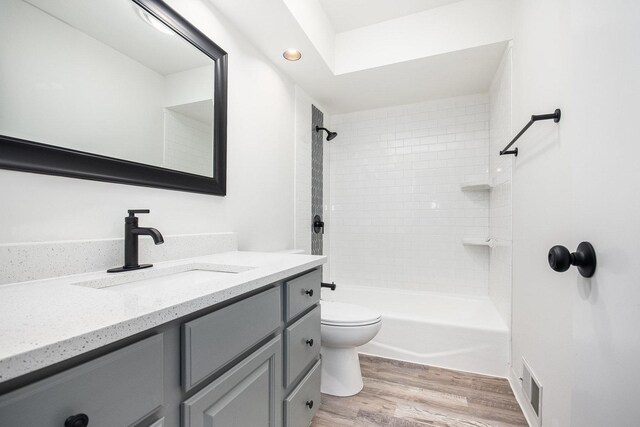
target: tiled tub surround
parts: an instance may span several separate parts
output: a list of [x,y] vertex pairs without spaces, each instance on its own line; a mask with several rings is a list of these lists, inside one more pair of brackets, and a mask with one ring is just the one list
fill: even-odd
[[[113,280],[117,276],[102,272],[92,273],[0,286],[0,383],[68,359],[230,299],[258,289],[269,284],[311,269],[324,263],[325,257],[293,254],[246,252],[227,252],[197,258],[157,263],[154,268],[136,272],[136,280],[152,277],[161,269],[175,269],[188,264],[199,263],[226,267],[241,272],[216,276],[208,281],[181,285],[170,292],[160,292],[152,286],[137,288],[133,291],[118,291],[108,288],[99,289],[77,285],[78,282]],[[71,311],[73,315],[60,315]]]
[[[124,254],[124,238],[109,239],[6,244],[0,244],[0,264],[2,268],[0,275],[0,284],[4,284],[76,274],[91,271],[105,270],[123,264]],[[164,235],[165,243],[161,245],[154,245],[152,239],[143,237],[139,239],[139,257],[141,262],[150,263],[194,257],[237,250],[237,234],[232,232],[182,235]]]
[[331,191],[331,226],[330,231],[331,279],[343,285],[367,286],[476,295],[488,295],[488,250],[483,247],[468,247],[461,245],[464,237],[487,237],[489,225],[489,196],[487,192],[462,192],[460,186],[464,183],[488,180],[489,130],[488,95],[480,94],[388,108],[331,116],[332,127],[340,136],[330,145]]
[[490,250],[489,271],[489,295],[507,325],[511,325],[512,253],[512,168],[516,157],[509,155],[500,157],[499,152],[513,136],[511,113],[511,84],[511,46],[505,52],[499,68],[494,77],[489,94],[490,98],[490,137],[489,174],[493,187],[490,193],[489,236],[496,239],[497,245]]

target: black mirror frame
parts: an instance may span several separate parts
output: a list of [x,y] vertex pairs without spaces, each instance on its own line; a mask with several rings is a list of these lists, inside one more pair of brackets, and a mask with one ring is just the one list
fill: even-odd
[[0,168],[12,170],[84,179],[215,195],[226,196],[227,96],[227,53],[179,14],[161,0],[131,0],[167,25],[183,38],[214,60],[214,153],[213,177],[202,176],[91,153],[0,135]]

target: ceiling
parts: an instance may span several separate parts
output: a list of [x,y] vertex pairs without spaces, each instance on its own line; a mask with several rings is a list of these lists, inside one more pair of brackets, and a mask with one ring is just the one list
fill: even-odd
[[[421,7],[433,6],[430,12],[416,13],[397,19],[337,34],[328,26],[315,25],[310,19],[329,20],[326,16],[318,16],[322,11],[321,2],[337,2],[351,5],[362,4],[359,0],[209,0],[233,24],[278,68],[330,113],[342,113],[418,102],[433,99],[487,92],[511,36],[511,0],[420,0]],[[295,62],[286,61],[282,57],[283,50],[293,46],[303,53],[302,60]],[[367,5],[389,3],[415,6],[414,0],[366,0]],[[345,7],[345,15],[352,9]]]
[[462,0],[319,0],[336,33],[347,31],[424,11],[457,2]]

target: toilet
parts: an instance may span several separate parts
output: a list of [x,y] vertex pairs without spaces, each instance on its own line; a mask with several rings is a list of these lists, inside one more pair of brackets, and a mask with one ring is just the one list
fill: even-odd
[[362,390],[363,384],[358,355],[356,348],[369,342],[376,336],[381,327],[381,314],[373,310],[358,305],[322,300],[321,305],[321,348],[322,360],[321,391],[326,394],[337,396],[353,396]]

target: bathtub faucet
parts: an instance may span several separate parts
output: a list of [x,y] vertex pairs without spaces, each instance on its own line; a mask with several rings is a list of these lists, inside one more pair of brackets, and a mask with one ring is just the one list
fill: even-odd
[[333,281],[331,284],[322,282],[320,287],[329,288],[333,291],[335,291],[336,287],[336,285]]

